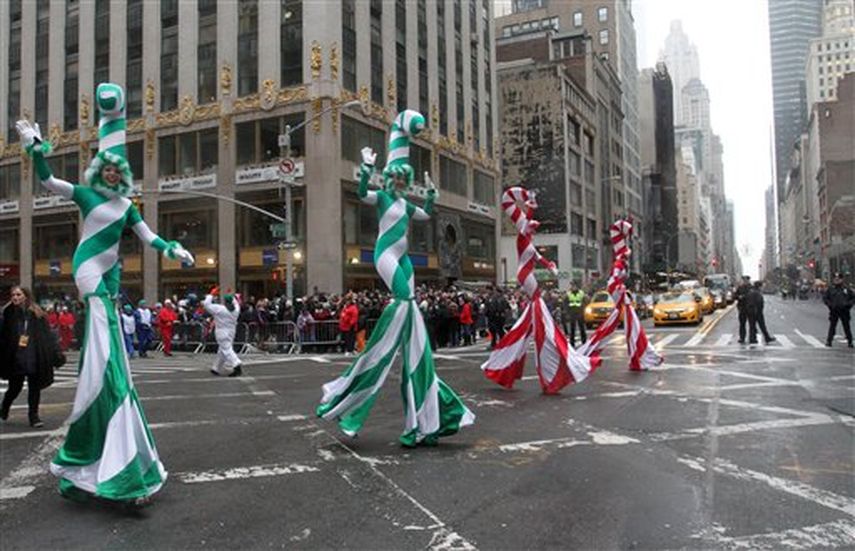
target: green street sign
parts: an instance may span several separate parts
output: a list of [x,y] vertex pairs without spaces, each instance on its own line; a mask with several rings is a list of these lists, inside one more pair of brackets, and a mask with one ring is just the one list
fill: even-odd
[[271,231],[274,238],[286,238],[286,232],[287,226],[283,223],[275,223],[277,224],[272,224],[268,227]]

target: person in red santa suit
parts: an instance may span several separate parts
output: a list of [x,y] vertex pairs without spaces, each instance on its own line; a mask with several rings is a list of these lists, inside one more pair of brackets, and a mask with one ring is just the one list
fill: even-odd
[[64,351],[68,350],[73,339],[74,328],[76,321],[74,314],[69,309],[67,306],[63,306],[58,318],[59,334],[60,345],[62,350]]
[[165,356],[172,356],[172,343],[174,324],[178,318],[171,299],[165,299],[163,306],[159,312],[156,319],[160,332]]

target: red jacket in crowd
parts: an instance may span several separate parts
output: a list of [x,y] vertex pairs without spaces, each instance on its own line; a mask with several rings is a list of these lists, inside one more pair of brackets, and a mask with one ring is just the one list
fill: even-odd
[[339,321],[339,330],[345,332],[349,331],[357,325],[359,313],[358,308],[353,302],[345,306],[341,313]]
[[464,302],[459,317],[459,322],[465,325],[469,325],[473,324],[472,311],[470,302]]

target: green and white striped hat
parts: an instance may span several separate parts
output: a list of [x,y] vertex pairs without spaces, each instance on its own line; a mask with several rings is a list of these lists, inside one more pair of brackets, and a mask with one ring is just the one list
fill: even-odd
[[392,179],[395,175],[402,174],[407,178],[407,183],[411,186],[414,176],[413,170],[409,162],[409,155],[410,137],[418,135],[425,127],[426,122],[424,116],[417,111],[408,109],[401,112],[395,117],[390,130],[387,160],[383,173],[387,189],[392,186]]
[[[100,83],[96,90],[96,103],[100,113],[99,126],[99,148],[98,153],[92,160],[85,173],[85,181],[98,191],[107,195],[115,195],[128,196],[133,193],[133,175],[127,161],[126,142],[125,137],[127,124],[125,114],[125,95],[123,90],[119,85],[112,83]],[[103,182],[100,176],[101,171],[106,164],[115,164],[122,175],[122,180],[117,187],[110,186]]]

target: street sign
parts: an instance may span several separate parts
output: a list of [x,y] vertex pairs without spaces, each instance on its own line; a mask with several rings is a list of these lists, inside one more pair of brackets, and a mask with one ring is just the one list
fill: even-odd
[[294,249],[298,246],[296,242],[290,242],[280,241],[277,246],[279,250],[287,250]]
[[262,265],[266,266],[278,265],[279,259],[278,250],[274,249],[264,249],[262,252]]
[[285,158],[280,161],[279,166],[279,170],[281,174],[288,175],[293,173],[296,166],[294,160],[289,158]]
[[277,224],[272,224],[268,227],[271,231],[274,238],[282,238],[286,237],[286,232],[287,226],[283,223],[275,223]]

